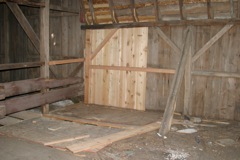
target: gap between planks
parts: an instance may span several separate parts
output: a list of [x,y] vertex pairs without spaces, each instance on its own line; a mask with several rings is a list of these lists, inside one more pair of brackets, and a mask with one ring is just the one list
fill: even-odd
[[99,126],[106,127],[108,127],[122,129],[133,129],[137,127],[140,127],[138,126],[133,125],[129,125],[114,123],[106,122],[94,120],[89,119],[85,119],[73,117],[64,116],[60,115],[48,114],[44,114],[43,116],[48,118],[52,118],[60,120],[71,121],[69,122],[74,122],[82,124],[87,124]]

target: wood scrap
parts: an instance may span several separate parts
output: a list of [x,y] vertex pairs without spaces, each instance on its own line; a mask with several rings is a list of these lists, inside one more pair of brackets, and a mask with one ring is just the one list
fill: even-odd
[[87,151],[95,149],[100,149],[104,147],[102,146],[106,146],[115,142],[132,137],[138,135],[142,134],[159,129],[160,123],[161,122],[156,122],[133,129],[123,131],[109,135],[103,137],[95,138],[97,139],[92,139],[83,143],[83,142],[68,146],[67,147],[71,152],[75,153],[83,151]]
[[52,118],[60,120],[64,120],[68,121],[73,122],[84,124],[96,125],[97,126],[109,127],[121,129],[133,129],[137,127],[138,126],[129,125],[114,123],[100,121],[87,119],[84,119],[73,117],[64,116],[51,114],[45,114],[44,117]]
[[73,137],[75,138],[70,138],[59,140],[48,142],[44,143],[45,146],[50,146],[56,144],[67,142],[68,142],[81,139],[87,138],[91,137],[88,135],[82,135],[84,136]]
[[222,121],[214,120],[201,120],[204,122],[214,123],[218,124],[222,124],[229,125],[231,123]]

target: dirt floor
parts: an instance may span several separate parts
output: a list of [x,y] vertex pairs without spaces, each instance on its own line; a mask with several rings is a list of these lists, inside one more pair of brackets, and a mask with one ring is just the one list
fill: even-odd
[[[8,160],[45,159],[54,160],[67,160],[84,159],[89,160],[93,159],[98,160],[122,160],[126,159],[147,160],[145,159],[157,160],[161,159],[166,160],[204,160],[208,159],[215,160],[240,160],[240,122],[230,122],[230,124],[223,124],[218,121],[211,122],[207,121],[199,123],[194,123],[190,121],[183,120],[181,116],[174,116],[178,123],[172,124],[172,129],[168,134],[165,140],[157,135],[158,130],[139,135],[119,141],[105,147],[97,152],[89,152],[85,151],[74,154],[64,148],[69,145],[74,143],[83,144],[88,140],[113,134],[122,131],[123,129],[99,126],[91,125],[87,125],[42,117],[31,119],[7,126],[0,127],[0,151],[1,159]],[[161,120],[162,112],[152,111],[145,111],[147,112],[119,109],[115,108],[92,105],[87,106],[81,103],[52,112],[52,114],[90,120],[94,120],[100,122],[107,122],[116,124],[120,124],[132,126],[140,126]],[[90,137],[85,139],[72,142],[59,144],[51,147],[42,145],[43,143],[64,138],[76,137],[78,135],[89,135]],[[178,133],[183,129],[194,129],[196,133]]]

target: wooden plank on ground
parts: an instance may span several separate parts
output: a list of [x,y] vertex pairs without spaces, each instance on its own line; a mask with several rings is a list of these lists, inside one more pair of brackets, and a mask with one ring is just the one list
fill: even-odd
[[49,142],[45,142],[44,145],[46,146],[50,146],[56,144],[67,142],[74,141],[74,140],[78,140],[86,138],[87,138],[91,137],[88,135],[85,135],[81,136],[70,138],[58,140]]
[[67,147],[71,152],[76,153],[78,152],[91,150],[97,148],[99,149],[99,146],[103,147],[118,141],[132,137],[149,132],[153,131],[159,128],[159,123],[161,122],[156,122],[144,126],[138,127],[139,128],[123,131],[109,135],[102,137],[101,137],[94,139],[88,140],[90,141],[83,142],[68,146]]
[[0,119],[0,125],[7,126],[7,125],[11,125],[21,122],[22,120],[16,118],[5,116],[7,117],[5,117],[2,119]]
[[24,120],[26,120],[40,117],[43,115],[41,113],[37,113],[32,111],[20,111],[22,112],[18,112],[13,114],[7,115],[10,117],[19,119]]
[[129,125],[114,123],[106,122],[94,120],[89,119],[85,119],[73,117],[64,116],[60,115],[49,114],[45,114],[44,116],[50,118],[55,118],[55,119],[68,121],[82,124],[89,124],[98,126],[107,127],[123,129],[132,129],[138,127],[133,125]]

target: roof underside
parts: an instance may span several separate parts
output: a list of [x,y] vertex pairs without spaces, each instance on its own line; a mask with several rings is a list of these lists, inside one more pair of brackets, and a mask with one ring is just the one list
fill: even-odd
[[165,22],[178,21],[215,20],[232,20],[238,18],[240,13],[239,8],[240,3],[236,0],[83,0],[81,10],[81,21],[87,24],[84,26],[94,26],[108,24],[117,24],[146,23],[146,22],[153,23]]

